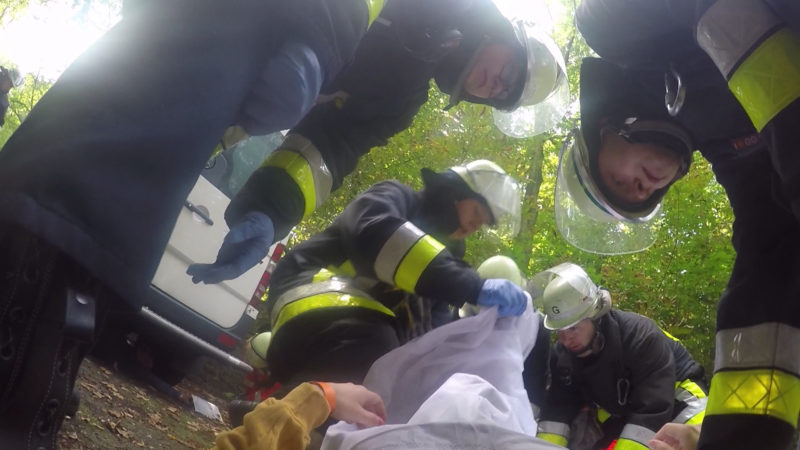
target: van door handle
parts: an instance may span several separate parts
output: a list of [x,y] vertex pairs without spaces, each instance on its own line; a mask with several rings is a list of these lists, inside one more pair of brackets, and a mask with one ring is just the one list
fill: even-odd
[[184,206],[192,212],[200,216],[209,226],[213,226],[214,224],[213,220],[206,213],[188,200],[186,200]]

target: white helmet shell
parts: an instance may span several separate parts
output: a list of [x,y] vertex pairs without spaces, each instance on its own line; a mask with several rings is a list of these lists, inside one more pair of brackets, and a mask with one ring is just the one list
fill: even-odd
[[563,238],[576,247],[584,251],[600,254],[613,255],[635,253],[649,248],[654,242],[663,217],[663,211],[659,202],[650,209],[637,215],[623,215],[612,207],[590,175],[590,165],[588,152],[582,135],[579,130],[574,130],[565,140],[560,153],[554,200],[556,226]]
[[532,283],[542,292],[541,297],[537,302],[540,306],[545,317],[544,326],[551,330],[559,330],[571,327],[583,320],[599,318],[610,310],[611,300],[608,291],[598,288],[581,267],[572,263],[564,263],[533,276]]
[[501,235],[513,237],[519,233],[521,218],[521,190],[517,182],[495,163],[487,160],[477,160],[461,166],[453,167],[449,169],[458,174],[471,190],[480,195],[486,200],[495,221],[494,227]]
[[[517,264],[511,258],[501,255],[496,255],[487,259],[478,266],[476,270],[483,279],[497,278],[510,280],[524,290],[527,282]],[[467,303],[459,309],[459,315],[461,318],[470,316],[477,315],[480,310],[479,306]]]

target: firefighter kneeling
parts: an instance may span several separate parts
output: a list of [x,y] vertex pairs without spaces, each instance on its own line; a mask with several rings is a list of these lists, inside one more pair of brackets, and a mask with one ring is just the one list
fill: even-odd
[[676,339],[662,330],[649,318],[633,313],[612,309],[610,292],[595,285],[583,269],[573,263],[563,263],[535,276],[531,282],[544,292],[537,301],[542,307],[545,327],[557,332],[558,341],[552,349],[551,366],[552,381],[543,409],[537,437],[575,450],[609,448],[620,450],[648,448],[648,443],[662,426],[669,422],[700,424],[703,419],[707,400],[703,369]]

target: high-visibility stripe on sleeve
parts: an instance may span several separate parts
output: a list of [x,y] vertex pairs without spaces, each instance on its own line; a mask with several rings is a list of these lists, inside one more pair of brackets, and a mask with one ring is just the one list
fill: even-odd
[[623,428],[616,445],[614,448],[623,450],[632,449],[638,450],[643,449],[648,449],[647,443],[654,437],[655,432],[644,426],[628,423]]
[[559,435],[539,432],[536,437],[545,441],[564,447],[566,447],[567,443],[567,439],[564,437]]
[[761,0],[718,0],[705,11],[696,26],[696,38],[699,46],[708,54],[722,74],[727,79],[735,68],[757,44],[777,26],[782,22]]
[[800,36],[788,28],[784,28],[768,38],[743,61],[729,79],[729,87],[747,113],[759,133],[781,110],[800,97]]
[[614,446],[614,450],[645,450],[649,449],[649,446],[641,443],[637,441],[627,439],[620,437]]
[[570,435],[570,428],[568,424],[562,422],[548,421],[542,421],[538,423],[537,437],[539,438],[558,445],[566,446]]
[[598,406],[596,414],[598,423],[603,423],[611,417],[611,415],[606,409],[599,407]]
[[716,334],[715,359],[714,364],[715,370],[735,369],[777,368],[789,373],[800,374],[800,359],[796,350],[800,347],[800,329],[787,324],[776,322],[769,322],[747,327],[719,330]]
[[270,154],[263,166],[282,168],[293,180],[299,188],[304,198],[304,208],[303,219],[309,215],[329,197],[333,183],[332,176],[320,153],[310,141],[301,135],[289,134],[286,138],[279,149]]
[[373,21],[377,18],[381,11],[384,5],[384,0],[365,0],[367,6],[369,19],[368,20],[368,24],[371,25]]
[[742,414],[765,415],[784,421],[795,427],[800,409],[800,380],[797,376],[773,369],[753,369],[749,370],[730,370],[718,371],[713,377],[705,416],[729,414]]
[[690,424],[698,424],[702,422],[707,404],[707,396],[701,387],[696,383],[688,379],[681,382],[676,382],[676,388],[675,399],[686,404],[682,410],[678,412],[672,422]]
[[404,222],[387,240],[379,252],[374,265],[375,272],[380,280],[398,287],[408,292],[414,292],[418,279],[433,259],[444,250],[445,246],[432,237],[426,234],[410,222]]

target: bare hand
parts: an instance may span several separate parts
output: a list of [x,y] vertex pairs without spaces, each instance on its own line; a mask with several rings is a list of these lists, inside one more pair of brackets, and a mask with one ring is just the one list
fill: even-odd
[[696,450],[701,429],[699,425],[691,425],[672,423],[668,423],[662,427],[648,444],[651,450]]
[[383,425],[386,419],[386,415],[384,405],[382,399],[375,393],[360,385],[356,385],[351,383],[328,383],[335,393],[336,399],[336,406],[330,416],[336,419],[356,424],[360,427],[367,427],[379,425]]

